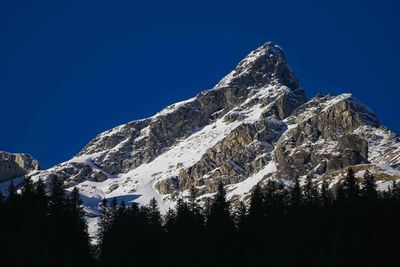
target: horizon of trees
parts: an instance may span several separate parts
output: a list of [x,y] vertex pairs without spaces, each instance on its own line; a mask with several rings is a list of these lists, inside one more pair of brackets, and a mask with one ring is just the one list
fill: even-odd
[[26,178],[19,194],[11,182],[6,195],[0,195],[0,228],[0,258],[3,266],[141,266],[256,266],[398,266],[400,261],[397,256],[400,234],[397,228],[400,224],[400,183],[393,182],[388,191],[379,192],[373,175],[367,170],[359,183],[350,167],[343,180],[333,190],[325,180],[318,186],[310,175],[301,187],[298,177],[294,179],[293,185],[289,187],[272,180],[263,185],[256,185],[247,204],[239,201],[234,205],[226,200],[226,193],[223,184],[219,184],[217,193],[203,205],[199,205],[197,189],[192,188],[187,199],[178,199],[176,207],[162,216],[155,198],[146,206],[103,199],[99,206],[100,214],[98,223],[97,244],[92,244],[88,234],[82,202],[77,188],[67,193],[63,188],[63,182],[54,176],[46,186],[41,180],[35,183]]

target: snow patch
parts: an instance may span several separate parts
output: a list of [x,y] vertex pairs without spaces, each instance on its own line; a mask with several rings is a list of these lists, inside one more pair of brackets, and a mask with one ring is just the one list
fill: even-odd
[[228,188],[227,198],[230,199],[234,196],[238,195],[243,199],[245,195],[246,194],[259,182],[266,176],[270,174],[272,174],[277,171],[276,163],[272,160],[267,164],[258,172],[249,177],[245,180],[236,184],[232,185],[230,185],[226,188]]

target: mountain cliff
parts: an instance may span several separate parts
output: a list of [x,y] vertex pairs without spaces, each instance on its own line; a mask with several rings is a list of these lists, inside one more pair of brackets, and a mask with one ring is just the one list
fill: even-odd
[[34,159],[31,155],[27,154],[15,153],[11,153],[0,151],[0,182],[6,181],[15,178],[23,176],[33,171],[41,170],[41,167],[38,161]]

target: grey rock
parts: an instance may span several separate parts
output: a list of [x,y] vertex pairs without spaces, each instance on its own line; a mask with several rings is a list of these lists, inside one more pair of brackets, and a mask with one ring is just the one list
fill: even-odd
[[38,161],[34,159],[31,155],[27,154],[15,153],[17,154],[0,151],[0,182],[12,179],[18,177],[23,176],[32,171],[41,170],[41,167]]
[[[277,176],[292,180],[296,176],[300,176],[308,174],[321,174],[327,171],[334,171],[349,166],[368,162],[368,142],[351,133],[363,125],[370,125],[374,127],[379,127],[379,122],[374,114],[365,107],[360,104],[353,98],[349,97],[337,102],[332,105],[327,105],[335,98],[331,96],[324,97],[318,96],[295,111],[288,121],[292,123],[299,122],[296,127],[292,129],[282,138],[278,142],[275,152],[275,158],[278,165],[278,169]],[[302,114],[306,114],[309,118],[304,119]],[[310,110],[314,111],[310,114]]]

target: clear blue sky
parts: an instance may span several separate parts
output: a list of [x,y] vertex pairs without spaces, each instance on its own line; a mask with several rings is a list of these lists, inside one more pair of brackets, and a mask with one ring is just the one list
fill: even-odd
[[150,116],[169,104],[192,97],[200,91],[210,88],[236,65],[247,53],[268,41],[275,42],[284,48],[289,63],[300,80],[309,98],[318,91],[336,93],[351,92],[376,112],[382,123],[396,132],[400,132],[399,78],[400,46],[400,11],[398,1],[311,1],[180,1],[41,1],[1,0],[0,5],[0,69],[1,115],[0,150],[30,153],[47,167],[70,158],[98,133],[128,121]]

